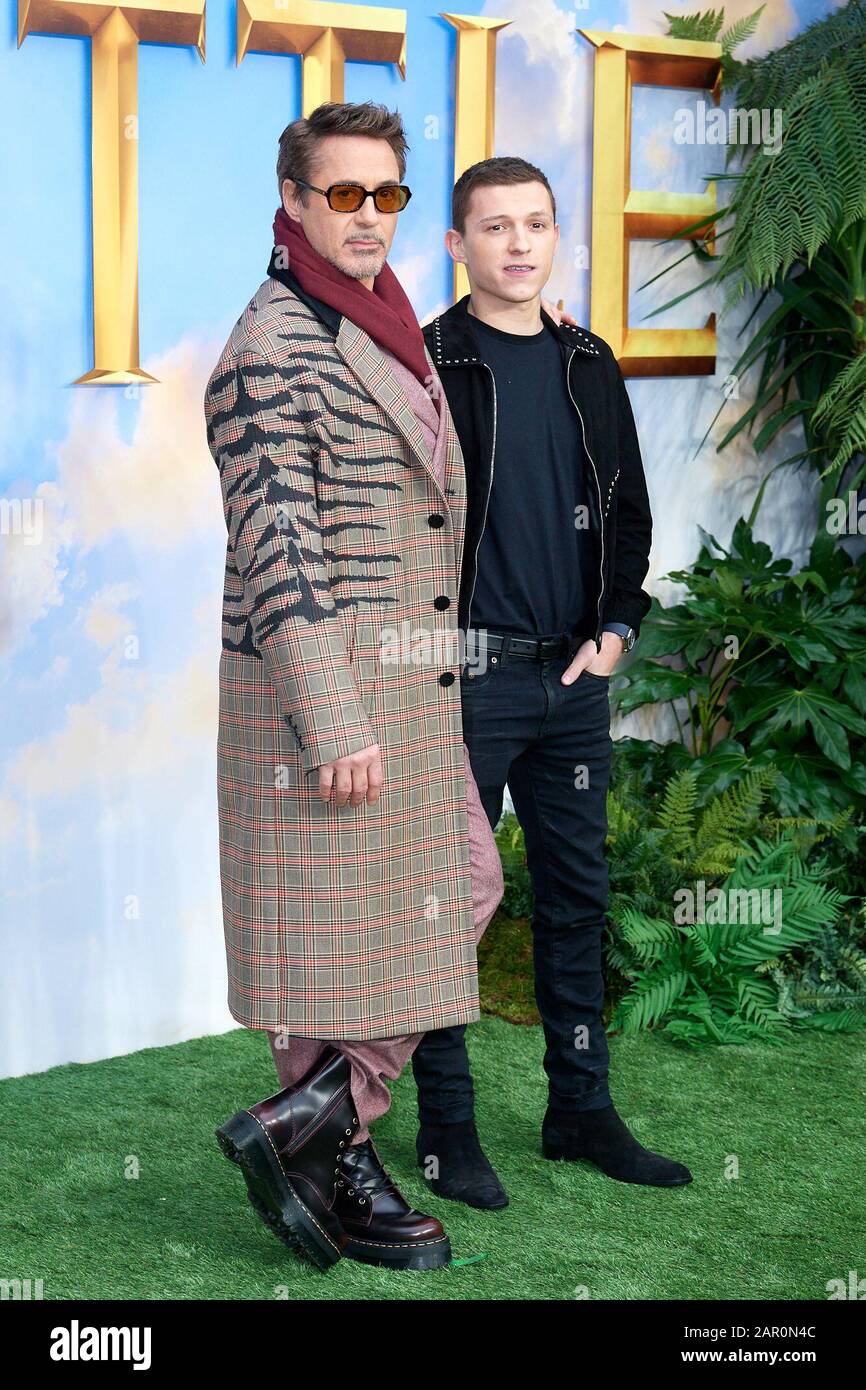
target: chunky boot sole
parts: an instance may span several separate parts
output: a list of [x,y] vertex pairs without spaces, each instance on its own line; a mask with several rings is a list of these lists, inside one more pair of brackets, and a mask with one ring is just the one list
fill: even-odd
[[444,1236],[428,1242],[406,1243],[401,1244],[395,1243],[371,1241],[350,1236],[343,1250],[343,1256],[368,1264],[398,1270],[427,1270],[443,1267],[451,1261],[452,1256],[449,1238]]
[[568,1150],[560,1144],[542,1141],[542,1155],[547,1159],[586,1163],[614,1180],[633,1185],[660,1187],[673,1187],[684,1185],[692,1180],[691,1175],[683,1178],[675,1178],[669,1181],[655,1181],[650,1183],[639,1180],[624,1178],[608,1172],[596,1161],[582,1154],[577,1154]]
[[276,1236],[297,1253],[307,1256],[321,1269],[327,1270],[341,1258],[345,1237],[338,1222],[329,1230],[325,1228],[335,1220],[314,1215],[299,1196],[282,1170],[278,1157],[261,1127],[248,1112],[240,1112],[215,1131],[221,1150],[229,1160],[241,1168],[246,1182],[248,1199],[260,1217]]

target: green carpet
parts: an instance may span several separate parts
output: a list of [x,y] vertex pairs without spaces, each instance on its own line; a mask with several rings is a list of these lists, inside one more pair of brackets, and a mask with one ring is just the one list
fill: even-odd
[[866,1269],[862,1188],[864,1041],[857,1037],[807,1036],[780,1048],[733,1047],[690,1054],[653,1035],[611,1040],[613,1097],[641,1141],[690,1165],[696,1181],[671,1191],[621,1185],[588,1166],[545,1161],[539,1154],[539,1130],[544,1101],[540,1030],[488,1017],[470,1031],[482,1139],[511,1196],[509,1209],[485,1215],[432,1196],[414,1162],[414,1087],[410,1073],[401,1077],[390,1114],[378,1128],[380,1154],[413,1202],[444,1220],[457,1264],[431,1273],[390,1273],[343,1260],[326,1275],[301,1262],[263,1226],[246,1200],[242,1176],[217,1149],[213,1128],[235,1111],[277,1090],[266,1038],[247,1029],[87,1065],[74,1065],[0,1083],[4,1152],[0,1176],[2,1278],[43,1279],[45,1298],[143,1299],[449,1299],[826,1298],[826,1281]]

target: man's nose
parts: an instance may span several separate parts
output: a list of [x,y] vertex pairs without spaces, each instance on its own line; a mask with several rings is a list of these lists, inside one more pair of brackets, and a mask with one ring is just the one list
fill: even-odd
[[356,214],[356,221],[366,229],[368,230],[378,225],[380,220],[380,214],[371,196],[364,201],[364,202]]

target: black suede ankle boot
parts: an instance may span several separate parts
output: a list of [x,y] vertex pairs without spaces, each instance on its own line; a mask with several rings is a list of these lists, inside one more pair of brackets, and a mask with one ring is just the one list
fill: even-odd
[[544,1118],[542,1132],[542,1147],[545,1158],[573,1161],[584,1159],[596,1165],[608,1176],[624,1182],[663,1187],[678,1186],[692,1181],[692,1174],[684,1165],[648,1150],[638,1142],[611,1104],[605,1108],[569,1113],[555,1112],[549,1108]]
[[508,1205],[508,1197],[480,1144],[474,1119],[445,1125],[422,1124],[416,1139],[416,1148],[419,1166],[423,1169],[433,1191],[438,1196],[460,1201],[475,1208],[498,1209]]

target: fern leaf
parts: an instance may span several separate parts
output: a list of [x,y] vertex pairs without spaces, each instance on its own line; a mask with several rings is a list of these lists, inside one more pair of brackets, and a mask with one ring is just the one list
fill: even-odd
[[737,46],[754,33],[766,4],[762,4],[758,9],[734,22],[721,36],[719,41],[724,52],[729,54]]
[[634,985],[632,989],[620,1002],[615,1014],[612,1026],[621,1028],[624,1034],[633,1034],[652,1027],[669,1012],[674,1002],[681,996],[689,980],[685,972],[678,971],[659,979],[651,977]]
[[665,788],[656,820],[658,826],[669,833],[671,851],[676,854],[685,851],[691,843],[693,834],[694,812],[697,796],[697,774],[690,769],[685,769],[669,778]]
[[799,1027],[819,1030],[825,1032],[843,1032],[848,1033],[862,1030],[866,1025],[866,1018],[854,1009],[849,1009],[836,1012],[814,1013],[799,1021]]

